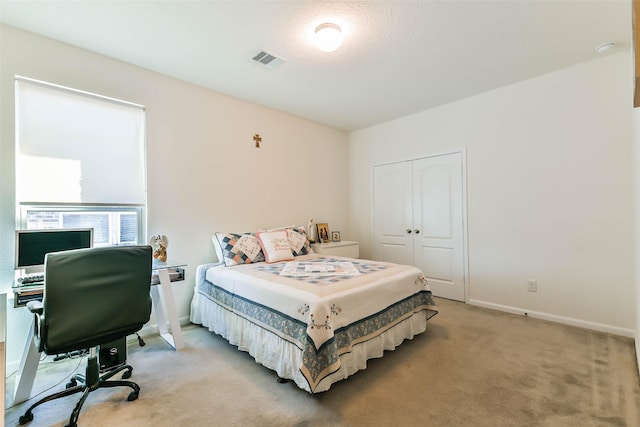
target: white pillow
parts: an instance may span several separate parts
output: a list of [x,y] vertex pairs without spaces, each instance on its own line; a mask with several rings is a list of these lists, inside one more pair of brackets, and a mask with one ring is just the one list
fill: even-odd
[[218,261],[218,262],[222,263],[223,261],[223,252],[220,243],[216,237],[215,233],[211,238],[212,240],[215,251]]
[[286,230],[276,231],[258,232],[257,237],[259,241],[266,259],[267,263],[282,261],[293,260],[293,255],[289,243],[287,232]]
[[275,231],[286,230],[288,235],[289,244],[294,257],[314,253],[310,245],[306,232],[306,228],[303,226],[286,226],[272,229],[262,229],[261,232],[268,231],[268,232]]

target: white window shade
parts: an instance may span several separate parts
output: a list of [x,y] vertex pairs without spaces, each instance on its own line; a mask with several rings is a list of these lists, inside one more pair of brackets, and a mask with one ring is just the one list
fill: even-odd
[[144,110],[141,106],[81,92],[19,77],[16,81],[16,189],[18,202],[104,204],[136,204],[141,205],[146,203]]

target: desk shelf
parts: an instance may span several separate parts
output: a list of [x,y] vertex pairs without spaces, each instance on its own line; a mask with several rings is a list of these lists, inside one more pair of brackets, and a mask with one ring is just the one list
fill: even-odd
[[[34,300],[41,301],[43,296],[44,288],[44,284],[35,284],[31,285],[16,286],[12,288],[14,295],[14,308],[26,306],[27,303]],[[167,271],[171,282],[177,282],[185,280],[186,276],[185,273],[185,269],[181,267],[175,268],[168,268]],[[160,285],[160,278],[158,272],[154,271],[151,278],[151,285]]]
[[[185,280],[185,269],[181,267],[171,268],[167,269],[171,283],[172,282],[182,281]],[[152,275],[151,284],[156,285],[160,284],[160,278],[158,273],[155,270]]]

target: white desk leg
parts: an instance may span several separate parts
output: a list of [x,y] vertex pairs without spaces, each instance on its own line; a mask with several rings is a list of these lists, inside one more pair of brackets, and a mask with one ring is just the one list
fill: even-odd
[[29,399],[40,359],[40,355],[34,341],[34,320],[32,320],[20,365],[16,378],[13,403],[15,404],[23,402]]
[[[170,275],[166,269],[158,270],[160,284],[156,286],[152,286],[151,292],[153,304],[155,311],[158,327],[161,337],[177,350],[183,349],[184,344],[174,298],[171,287]],[[167,331],[166,321],[158,288],[161,288],[168,314],[171,333]]]
[[155,315],[160,335],[166,340],[167,334],[171,340],[170,344],[175,347],[173,343],[173,338],[169,335],[161,299],[159,291],[159,285],[151,285],[151,293],[153,308]]

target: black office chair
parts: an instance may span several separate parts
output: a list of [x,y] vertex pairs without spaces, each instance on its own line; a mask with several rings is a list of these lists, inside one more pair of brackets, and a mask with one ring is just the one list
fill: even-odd
[[47,254],[45,264],[45,281],[43,302],[33,301],[26,306],[35,314],[35,337],[39,350],[49,355],[54,355],[89,349],[85,376],[77,375],[68,383],[65,390],[43,398],[31,406],[19,420],[21,425],[33,420],[33,409],[44,402],[80,392],[84,393],[70,416],[68,427],[76,427],[80,410],[89,393],[104,387],[126,386],[134,389],[128,396],[129,402],[137,399],[140,388],[135,382],[120,380],[106,381],[117,373],[123,371],[122,379],[130,378],[133,367],[126,365],[116,367],[100,375],[98,356],[100,346],[121,339],[140,330],[149,319],[151,310],[150,288],[152,268],[152,248],[148,246],[124,246],[75,250]]

